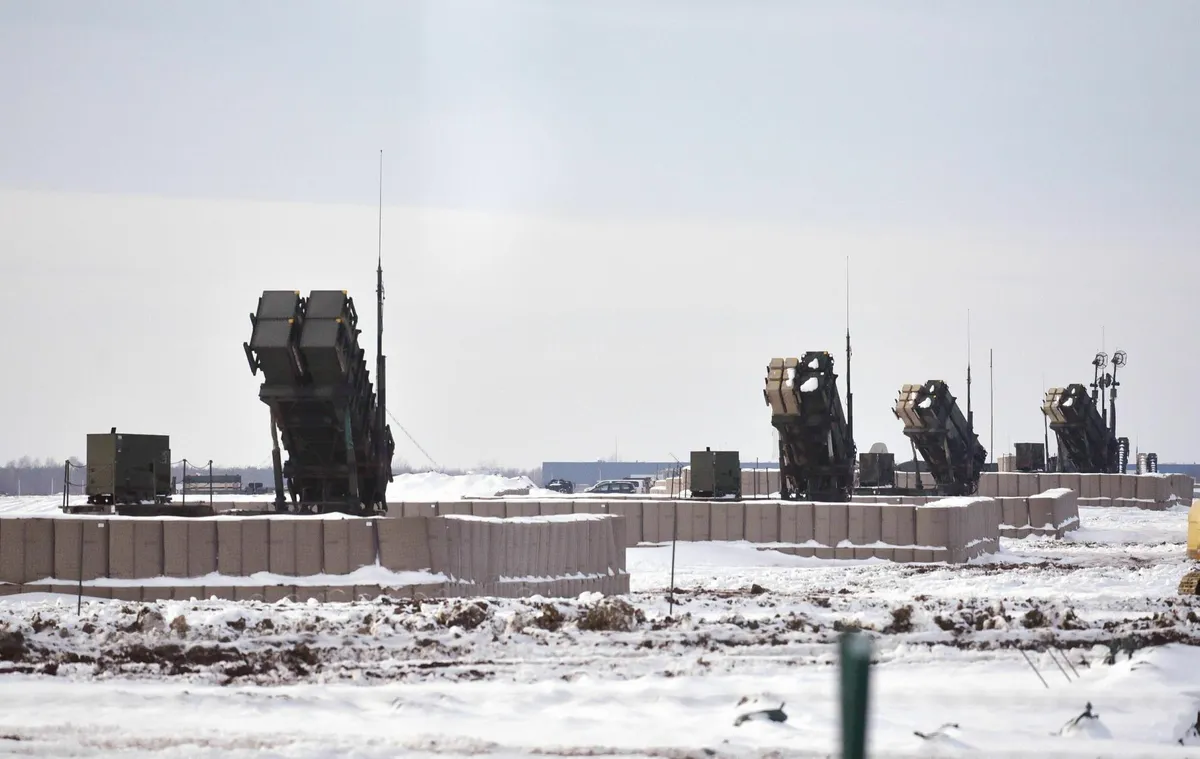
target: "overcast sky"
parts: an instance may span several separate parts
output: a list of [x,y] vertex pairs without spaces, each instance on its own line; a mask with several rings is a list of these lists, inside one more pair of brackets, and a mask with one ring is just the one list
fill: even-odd
[[[1119,402],[1120,432],[1164,461],[1200,460],[1193,387],[1200,370],[1194,290],[1200,274],[1200,2],[921,2],[449,0],[422,2],[0,2],[0,313],[5,330],[0,457],[84,455],[84,434],[108,429],[171,434],[175,457],[253,465],[269,460],[268,416],[241,351],[258,294],[265,289],[347,289],[372,316],[378,151],[386,151],[384,253],[388,290],[389,408],[443,466],[533,465],[547,459],[666,458],[708,445],[774,459],[773,439],[761,388],[769,358],[830,349],[844,370],[845,257],[851,257],[856,429],[860,450],[879,440],[901,450],[905,440],[890,410],[900,384],[943,377],[964,403],[969,309],[978,431],[988,445],[988,348],[995,348],[995,448],[1042,438],[1042,387],[1091,380],[1090,356],[1103,346],[1129,351]],[[420,465],[424,459],[397,429],[398,457]]]

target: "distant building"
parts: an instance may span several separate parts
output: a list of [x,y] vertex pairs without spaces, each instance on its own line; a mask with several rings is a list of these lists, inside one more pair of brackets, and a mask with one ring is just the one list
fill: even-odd
[[[687,461],[680,463],[672,461],[666,462],[593,461],[595,462],[542,462],[542,486],[554,479],[563,479],[571,481],[577,486],[591,485],[602,480],[621,479],[638,475],[652,475],[659,478],[666,478],[679,467],[688,465]],[[764,469],[778,469],[778,464],[773,462],[758,462],[757,467]],[[743,469],[754,469],[756,462],[743,460],[741,464]]]

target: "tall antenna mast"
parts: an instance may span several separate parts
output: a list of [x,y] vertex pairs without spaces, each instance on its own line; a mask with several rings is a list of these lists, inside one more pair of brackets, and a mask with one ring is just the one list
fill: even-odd
[[968,308],[967,315],[967,415],[968,427],[971,432],[974,433],[973,414],[971,396],[972,377],[971,372],[971,345],[970,322],[970,311]]
[[[386,421],[386,363],[383,350],[384,306],[384,293],[382,267],[382,208],[383,186],[383,152],[381,148],[379,156],[379,197],[378,220],[377,261],[377,367],[376,371],[377,393],[377,416],[376,443],[380,454],[379,461],[387,460]],[[392,481],[390,460],[387,466],[387,481]]]
[[849,440],[852,452],[856,452],[856,446],[854,440],[854,428],[853,397],[851,381],[851,356],[852,358],[850,327],[850,288],[849,259],[847,255],[846,260],[846,377],[847,399],[847,423]]

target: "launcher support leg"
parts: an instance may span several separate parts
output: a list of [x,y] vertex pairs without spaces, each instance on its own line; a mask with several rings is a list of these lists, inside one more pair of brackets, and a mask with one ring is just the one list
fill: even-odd
[[343,414],[347,465],[349,470],[349,493],[354,504],[361,508],[362,501],[360,496],[359,475],[352,431],[351,413],[348,407]]
[[272,458],[275,489],[275,508],[277,512],[283,512],[287,510],[285,502],[285,494],[281,455],[278,437],[278,432],[273,411],[272,410],[270,424],[272,443]]

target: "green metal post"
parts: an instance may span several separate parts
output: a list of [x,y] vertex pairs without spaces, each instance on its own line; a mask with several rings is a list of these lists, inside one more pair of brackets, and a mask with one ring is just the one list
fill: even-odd
[[858,632],[847,632],[839,636],[841,705],[842,759],[866,759],[867,719],[869,702],[869,673],[871,654],[871,643],[868,637]]

